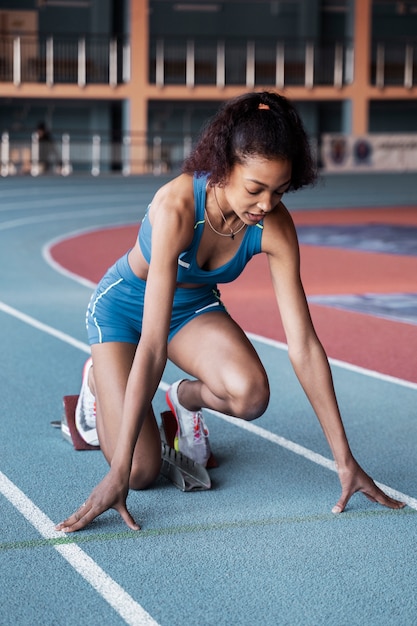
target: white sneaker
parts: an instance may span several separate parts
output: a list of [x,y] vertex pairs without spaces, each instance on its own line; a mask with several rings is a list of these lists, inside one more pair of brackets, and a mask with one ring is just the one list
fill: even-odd
[[182,381],[180,380],[173,384],[168,390],[166,394],[166,401],[177,421],[177,432],[174,441],[174,446],[175,450],[179,451],[189,458],[205,467],[211,454],[211,450],[208,437],[209,433],[205,425],[201,411],[192,412],[188,410],[181,405],[178,400],[178,386]]
[[91,356],[86,362],[83,369],[82,381],[82,385],[75,412],[75,422],[77,430],[83,439],[90,445],[99,445],[96,427],[96,407],[95,398],[90,389],[88,383],[89,372],[92,366]]

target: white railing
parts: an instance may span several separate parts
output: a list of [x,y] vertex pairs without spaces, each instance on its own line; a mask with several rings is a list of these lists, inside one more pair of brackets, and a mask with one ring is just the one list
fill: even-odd
[[[133,172],[160,175],[179,171],[185,158],[190,154],[193,144],[193,137],[188,134],[175,133],[162,135],[140,134],[122,136],[119,141],[110,140],[108,133],[94,134],[88,137],[83,133],[54,133],[54,139],[50,136],[48,140],[41,139],[37,131],[26,137],[17,138],[7,132],[3,132],[0,139],[0,176],[25,175],[38,176],[43,174],[65,176],[81,173],[97,176],[108,173],[115,173],[128,176]],[[313,156],[317,157],[317,143],[313,138],[311,144]]]
[[[86,173],[96,177],[105,173],[114,172],[127,176],[133,171],[149,172],[157,175],[178,170],[191,149],[192,143],[191,136],[174,135],[162,137],[158,135],[147,137],[143,135],[122,137],[119,141],[110,140],[107,134],[95,134],[87,138],[81,134],[72,135],[68,133],[54,134],[54,138],[43,142],[37,131],[26,138],[15,138],[7,132],[3,132],[0,139],[0,176],[4,177],[12,175],[31,175],[35,177],[44,174],[67,176],[74,173]],[[139,161],[137,155],[143,155]]]
[[[280,88],[287,86],[332,86],[337,89],[353,82],[353,44],[348,40],[323,43],[305,40],[235,39],[195,38],[183,39],[163,37],[151,39],[149,54],[149,82],[160,87],[167,85],[182,85],[192,88],[198,85],[213,85],[220,89],[231,85],[240,85],[252,88],[258,85]],[[17,86],[27,82],[44,83],[50,86],[59,83],[77,84],[81,88],[88,84],[107,84],[113,87],[130,81],[131,69],[130,42],[124,37],[92,36],[46,36],[24,35],[14,36],[1,34],[0,39],[0,82],[11,82]],[[372,44],[371,83],[382,89],[386,86],[397,85],[410,89],[417,84],[417,39],[405,41],[382,41]]]
[[49,86],[59,83],[75,83],[81,88],[90,83],[107,84],[113,87],[130,80],[130,44],[122,37],[93,36],[85,37],[76,37],[50,36],[43,38],[33,35],[10,36],[1,34],[0,39],[0,81],[11,82],[17,86],[27,82],[45,83]]
[[[310,89],[316,86],[332,86],[337,89],[353,82],[354,49],[351,41],[336,41],[332,43],[322,43],[306,40],[293,40],[289,41],[275,40],[236,39],[218,40],[212,38],[184,39],[161,37],[151,40],[150,51],[149,81],[161,87],[168,85],[185,85],[191,88],[198,85],[213,85],[219,88],[231,85],[241,85],[251,88],[260,85],[281,88],[288,86],[302,86]],[[371,62],[371,83],[381,88],[391,85],[398,85],[409,89],[417,85],[417,40],[401,41],[396,40],[374,43]]]
[[399,42],[388,41],[375,43],[373,50],[372,69],[372,83],[381,89],[387,86],[401,86],[410,89],[417,84],[417,41]]
[[213,85],[220,88],[230,85],[244,85],[250,89],[258,85],[272,85],[279,88],[289,85],[299,85],[311,88],[317,85],[331,85],[338,88],[353,81],[353,48],[350,42],[335,42],[331,44],[320,44],[310,41],[287,42],[272,40],[218,40],[211,38],[205,38],[183,40],[162,37],[151,40],[150,53],[149,82],[160,87],[173,84],[191,87],[198,85]]

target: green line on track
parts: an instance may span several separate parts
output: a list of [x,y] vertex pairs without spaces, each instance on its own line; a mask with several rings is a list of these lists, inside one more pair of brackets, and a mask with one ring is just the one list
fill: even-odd
[[62,538],[38,539],[0,543],[0,551],[29,549],[66,544],[78,544],[103,542],[116,540],[135,539],[140,540],[148,538],[199,532],[218,531],[242,528],[276,526],[287,524],[323,522],[339,523],[346,521],[396,515],[403,516],[417,515],[417,510],[408,508],[400,510],[393,510],[346,512],[338,515],[330,514],[321,514],[306,516],[299,516],[224,522],[203,524],[187,525],[137,531],[130,531],[88,534],[83,536],[78,533],[63,536]]

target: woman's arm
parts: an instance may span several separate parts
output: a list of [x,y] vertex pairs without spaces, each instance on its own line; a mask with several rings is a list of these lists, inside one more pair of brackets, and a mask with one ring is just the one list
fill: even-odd
[[187,246],[183,234],[184,226],[180,212],[174,209],[167,211],[161,206],[155,214],[152,227],[152,257],[147,277],[142,334],[127,383],[121,428],[116,448],[111,463],[112,467],[124,472],[129,471],[131,460],[141,426],[157,389],[165,367],[167,356],[167,343],[172,311],[172,305],[176,283],[178,254]]
[[263,241],[263,249],[267,253],[273,284],[288,345],[289,357],[297,377],[315,412],[331,449],[337,468],[342,487],[342,496],[332,510],[336,513],[343,511],[352,494],[360,490],[371,500],[393,508],[398,508],[404,505],[386,496],[356,462],[350,449],[341,417],[334,389],[332,377],[327,357],[314,329],[300,276],[299,248],[294,226],[291,218],[282,204],[276,215],[267,216]]
[[133,453],[143,423],[162,376],[167,358],[167,345],[177,273],[178,254],[189,244],[193,231],[193,203],[192,188],[185,179],[184,184],[172,183],[175,193],[171,194],[169,184],[164,192],[157,195],[153,203],[152,220],[152,257],[147,274],[147,280],[141,338],[136,351],[126,388],[120,431],[108,474],[93,491],[85,503],[72,516],[57,526],[58,530],[69,532],[81,529],[110,507],[116,509],[130,528],[135,529],[139,528],[127,510],[126,505]]

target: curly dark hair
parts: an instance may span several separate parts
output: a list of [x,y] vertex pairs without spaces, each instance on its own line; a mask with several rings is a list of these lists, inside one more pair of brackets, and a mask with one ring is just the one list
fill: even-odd
[[316,174],[308,139],[298,112],[290,101],[277,93],[264,91],[247,93],[226,102],[208,123],[188,158],[184,162],[182,171],[186,173],[208,173],[212,185],[217,184],[222,185],[226,184],[231,170],[236,163],[243,164],[248,157],[259,156],[269,160],[276,159],[290,160],[292,164],[292,178],[289,190],[295,190],[315,182]]

